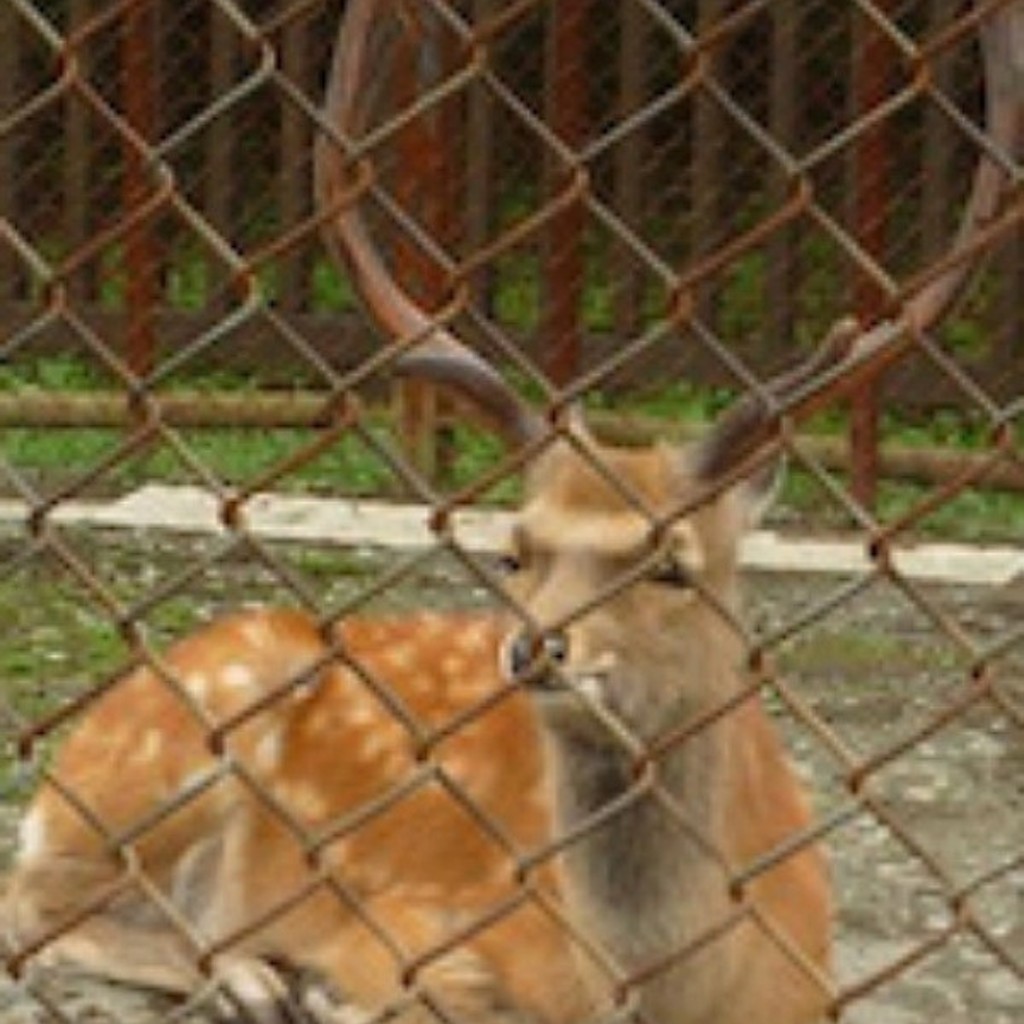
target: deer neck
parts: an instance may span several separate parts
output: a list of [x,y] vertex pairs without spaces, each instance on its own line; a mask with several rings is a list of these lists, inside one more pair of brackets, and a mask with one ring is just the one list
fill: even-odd
[[708,900],[725,899],[721,868],[698,836],[716,843],[717,807],[713,795],[721,789],[717,776],[724,771],[724,752],[718,730],[705,730],[657,762],[653,786],[640,782],[627,754],[613,743],[602,744],[568,734],[548,735],[555,801],[556,834],[580,833],[564,855],[564,883],[569,909],[584,929],[592,929],[604,948],[628,972],[685,945],[708,918]]

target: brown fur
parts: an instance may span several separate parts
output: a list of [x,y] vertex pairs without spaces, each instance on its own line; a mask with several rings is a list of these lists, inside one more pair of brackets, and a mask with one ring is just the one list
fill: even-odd
[[[808,828],[808,808],[762,705],[752,696],[685,741],[671,744],[670,734],[737,697],[743,646],[732,619],[735,552],[746,514],[742,486],[671,528],[669,535],[696,577],[695,590],[620,579],[653,554],[648,520],[632,500],[661,517],[686,498],[690,486],[683,461],[667,450],[597,453],[626,482],[626,496],[561,444],[534,469],[517,536],[522,566],[508,586],[513,619],[566,634],[569,650],[551,685],[510,688],[498,669],[508,618],[454,613],[345,621],[329,644],[307,615],[255,609],[215,622],[169,650],[161,674],[140,668],[89,708],[62,746],[30,806],[19,859],[9,882],[4,921],[12,950],[37,949],[37,962],[74,964],[113,978],[188,993],[200,983],[202,960],[243,1003],[283,995],[266,961],[285,961],[325,978],[338,998],[334,1016],[406,1005],[427,1020],[432,1001],[458,1019],[576,1021],[613,1004],[616,983],[643,976],[625,990],[649,1020],[670,1024],[797,1024],[815,1019],[828,1002],[830,897],[821,853],[805,845],[735,892],[730,877]],[[627,799],[622,813],[556,855],[548,843],[599,810],[601,797]],[[661,751],[647,766],[654,789],[642,793],[632,785],[650,743]],[[224,758],[208,744],[209,728],[222,727]],[[656,963],[692,944],[694,952],[658,970]],[[67,932],[63,925],[94,904],[97,912]],[[607,599],[581,615],[579,608],[607,589]]]

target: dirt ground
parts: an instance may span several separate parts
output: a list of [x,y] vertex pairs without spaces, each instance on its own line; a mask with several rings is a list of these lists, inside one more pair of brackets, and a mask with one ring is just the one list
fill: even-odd
[[[843,990],[853,996],[841,1019],[846,1024],[1022,1024],[1024,1008],[1024,579],[997,590],[933,585],[908,592],[884,580],[851,594],[849,578],[792,574],[761,575],[748,583],[748,619],[785,684],[785,695],[767,694],[813,791],[821,818],[835,823],[826,836],[836,883],[838,968]],[[78,588],[36,566],[22,579],[8,579],[0,596],[0,614],[8,628],[0,674],[5,699],[23,718],[38,714],[86,678],[100,678],[113,654],[78,641],[96,626]],[[214,552],[211,542],[118,537],[101,537],[89,550],[90,563],[118,595],[141,594],[167,584],[183,565],[209,559],[180,599],[172,592],[152,610],[155,633],[173,635],[216,609],[244,599],[286,600],[293,596],[256,559]],[[138,1024],[166,1017],[169,1004],[135,993],[59,977],[43,982],[31,998],[15,984],[0,987],[0,1021],[10,1024],[49,1019]],[[338,607],[383,564],[374,552],[293,551],[283,547],[274,551],[329,608]],[[457,592],[463,601],[487,598],[452,562],[429,560],[412,566],[401,590],[384,598],[390,604],[424,604]],[[0,807],[0,836],[9,847],[26,778],[10,764],[3,771],[5,801]],[[943,710],[962,701],[973,685],[980,695],[961,713],[939,726]],[[878,766],[855,788],[852,768],[871,760]],[[794,702],[813,713],[817,726],[811,730],[793,711]],[[25,583],[33,585],[33,602],[23,601]]]
[[[872,803],[828,837],[839,903],[838,962],[844,987],[880,980],[841,1017],[851,1024],[1018,1024],[1024,1020],[1024,640],[1024,580],[998,591],[946,586],[921,588],[917,605],[891,584],[878,584],[801,633],[779,657],[783,675],[857,761],[900,751],[869,777],[862,792]],[[848,581],[780,575],[758,580],[751,604],[768,630],[835,595]],[[851,804],[843,764],[804,727],[789,729],[793,749],[818,795],[818,811],[824,815]],[[981,652],[993,651],[988,665],[997,702],[982,698],[943,727],[930,732],[931,723],[969,690],[973,661],[936,623],[939,615],[948,617]],[[996,938],[1012,969],[1001,962],[970,927],[955,928],[947,941],[885,982],[886,970],[954,925],[953,891],[992,876],[991,884],[976,886],[965,905],[963,921],[974,919],[982,932]]]

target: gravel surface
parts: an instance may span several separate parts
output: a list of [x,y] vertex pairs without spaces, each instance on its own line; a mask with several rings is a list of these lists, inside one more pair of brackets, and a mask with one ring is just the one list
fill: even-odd
[[[850,1002],[841,1019],[846,1024],[1021,1024],[1024,1020],[1024,634],[1024,579],[996,589],[924,585],[909,592],[883,580],[852,594],[848,577],[771,573],[750,580],[748,603],[753,633],[763,641],[785,691],[769,690],[769,703],[779,716],[823,819],[838,821],[827,837],[837,889],[839,975]],[[169,598],[152,612],[156,635],[170,635],[242,595],[263,600],[289,599],[289,591],[258,562],[231,551],[215,557],[211,541],[133,539],[103,537],[93,564],[118,594],[143,593],[168,581],[187,559],[208,558],[211,565],[190,582],[188,600]],[[96,624],[82,613],[81,591],[62,582],[50,591],[34,578],[40,601],[0,607],[16,641],[0,666],[0,681],[19,713],[29,717],[88,678],[102,678],[104,654],[79,651],[67,638]],[[139,1024],[167,1017],[169,1004],[151,996],[76,979],[47,979],[39,991],[55,1010],[10,983],[0,989],[0,1019],[4,1024],[53,1019]],[[383,559],[374,552],[295,551],[283,546],[272,550],[327,607],[339,607]],[[485,597],[452,562],[429,560],[416,566],[408,587],[384,600],[390,605],[421,604],[458,591],[461,600]],[[9,801],[0,808],[0,840],[11,842],[23,779],[10,769],[4,775]],[[45,687],[28,668],[29,652],[49,651]]]
[[[1024,580],[1004,588],[920,587],[912,600],[893,584],[879,583],[814,623],[777,651],[782,677],[831,732],[831,747],[802,725],[791,723],[791,744],[816,791],[821,814],[857,805],[860,812],[828,837],[839,900],[839,975],[846,986],[866,985],[868,994],[852,1003],[842,1019],[851,1024],[1020,1024],[1024,1019],[1024,635]],[[840,592],[848,580],[775,575],[757,580],[751,596],[755,620],[769,634]],[[849,783],[852,766],[877,763],[855,796]],[[940,726],[946,709],[958,707],[972,692],[979,696],[964,710]],[[961,888],[971,891],[958,916],[951,897]],[[904,956],[914,961],[890,981],[886,976]],[[982,665],[990,689],[981,693],[975,679]]]

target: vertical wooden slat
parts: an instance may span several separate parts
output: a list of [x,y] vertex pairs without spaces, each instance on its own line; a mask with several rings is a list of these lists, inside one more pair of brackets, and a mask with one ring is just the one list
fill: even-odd
[[1016,394],[1009,396],[1019,398],[1021,394],[1021,369],[1024,365],[1024,233],[1019,229],[1002,245],[994,265],[995,278],[999,283],[998,299],[988,315],[992,320],[984,334],[991,339],[988,361],[992,369],[989,378],[993,380],[1008,379],[1017,381]]
[[[6,116],[12,113],[17,96],[17,75],[20,62],[21,35],[16,17],[12,8],[4,3],[0,3],[0,37],[3,41],[4,57],[0,61],[0,116]],[[15,208],[17,190],[14,170],[17,165],[16,141],[10,133],[0,134],[0,217],[7,218],[12,216]],[[6,245],[0,244],[0,307],[13,301],[17,295],[22,277],[16,258]]]
[[[205,168],[203,200],[205,216],[216,231],[229,240],[233,239],[232,208],[232,197],[235,186],[234,177],[234,152],[235,132],[231,115],[222,115],[214,120],[207,129],[203,157]],[[219,13],[213,4],[210,9],[208,71],[210,93],[209,102],[213,102],[230,90],[233,81],[238,51],[238,43],[235,31],[226,18]],[[224,269],[215,263],[211,268],[211,280]]]
[[[795,0],[776,0],[772,6],[772,29],[770,70],[769,129],[774,139],[790,153],[795,153],[798,137],[800,73],[799,52],[799,10]],[[764,281],[768,314],[766,347],[786,349],[790,346],[795,333],[798,262],[797,228],[787,221],[772,237],[767,246],[767,270]],[[775,171],[769,184],[774,204],[783,203],[789,183],[784,173]]]
[[[466,153],[466,207],[464,227],[466,240],[470,251],[480,248],[488,241],[496,216],[496,176],[499,172],[494,156],[495,132],[494,106],[484,84],[474,84],[469,93],[467,102]],[[489,265],[478,271],[470,282],[472,300],[481,311],[488,313],[492,311],[495,270]],[[498,0],[474,0],[474,23],[479,31],[498,10]]]
[[[619,60],[619,106],[623,118],[642,108],[646,96],[647,27],[645,13],[637,3],[626,3],[621,10],[621,38]],[[614,164],[616,212],[635,228],[640,226],[643,215],[643,184],[641,176],[646,136],[642,129],[630,133],[616,148]],[[613,294],[615,331],[622,337],[632,336],[639,330],[642,317],[643,293],[643,276],[625,245],[615,246],[612,256],[613,279],[617,283]]]
[[[860,133],[853,147],[853,217],[854,233],[860,247],[875,260],[884,263],[888,201],[888,127],[881,122]],[[879,468],[880,379],[875,378],[865,382],[852,393],[850,402],[851,492],[866,508],[873,508],[876,502]],[[854,61],[852,70],[855,116],[863,116],[886,97],[892,56],[887,41],[866,18],[854,16]],[[859,318],[870,323],[883,312],[884,297],[876,282],[860,271],[854,280],[854,302]],[[884,8],[889,0],[878,0],[878,5]]]
[[[62,236],[62,241],[66,252],[72,252],[85,242],[89,233],[90,185],[91,180],[89,122],[85,106],[72,89],[66,97],[64,125]],[[72,298],[79,301],[93,301],[97,299],[96,290],[97,275],[95,263],[89,263],[65,283]],[[71,34],[83,24],[89,14],[90,0],[71,0],[68,12],[68,29]],[[82,74],[87,74],[86,53],[80,52],[76,55],[78,68]]]
[[[465,241],[462,205],[466,187],[465,163],[463,142],[467,128],[465,93],[450,97],[434,112],[429,121],[432,138],[433,177],[435,201],[428,205],[427,225],[434,239],[440,242],[446,252],[455,258],[463,251]],[[439,393],[435,397],[437,421],[434,426],[435,442],[435,474],[443,480],[451,478],[456,455],[452,423],[452,402],[449,396]],[[443,30],[439,20],[435,25],[432,49],[435,65],[431,72],[438,83],[451,74],[459,55],[452,37]],[[439,275],[437,302],[442,302],[449,296],[451,281],[445,272]]]
[[[693,219],[692,253],[696,259],[712,250],[721,234],[721,162],[724,146],[724,134],[722,114],[712,99],[699,87],[693,102],[693,174],[691,200]],[[725,0],[701,0],[698,10],[698,30],[702,34],[719,20],[725,9]],[[713,320],[714,310],[708,290],[701,287],[698,311],[705,320]],[[710,54],[706,63],[706,73],[713,76],[719,71],[718,62]]]
[[[298,223],[307,212],[308,191],[306,183],[311,136],[310,126],[306,116],[291,103],[285,102],[282,112],[278,173],[279,193],[280,232],[285,232]],[[303,251],[293,250],[282,254],[279,265],[279,284],[278,303],[283,309],[291,311],[299,309],[308,289],[309,263]],[[302,89],[306,83],[310,57],[307,26],[301,22],[284,28],[281,44],[281,68],[287,78]]]
[[[922,263],[926,263],[940,256],[948,244],[955,206],[951,177],[954,154],[954,130],[947,117],[935,104],[930,104],[924,118],[921,171],[923,176],[922,189],[922,228],[920,240]],[[955,18],[959,5],[958,0],[930,0],[929,27],[933,33],[949,26]],[[947,94],[952,84],[951,62],[941,53],[929,68],[930,78],[936,89]]]
[[[584,264],[583,241],[586,211],[579,202],[567,205],[551,224],[546,242],[542,268],[543,306],[541,334],[544,351],[543,366],[550,379],[558,385],[567,384],[579,370],[582,349],[581,312],[584,284]],[[586,46],[589,0],[552,0],[545,70],[545,117],[551,128],[568,147],[579,149],[586,130]],[[548,171],[551,190],[567,188],[563,167]]]
[[[136,375],[142,376],[151,371],[156,359],[155,315],[158,257],[152,224],[148,220],[137,223],[125,236],[126,301],[128,321],[126,331],[126,357],[128,365]],[[137,136],[144,140],[152,140],[155,134],[156,104],[156,70],[154,64],[155,0],[145,0],[126,9],[121,33],[121,87],[125,117]],[[122,147],[125,165],[123,199],[126,215],[132,216],[151,190],[146,154],[126,140]]]
[[[397,137],[398,157],[394,192],[402,207],[413,215],[432,234],[438,227],[440,203],[447,186],[443,180],[444,166],[437,153],[451,140],[442,140],[440,123],[436,114],[420,116],[404,127]],[[430,12],[424,9],[419,18],[403,21],[395,49],[392,82],[394,100],[391,109],[397,112],[409,106],[442,72],[444,60],[435,26],[429,24]],[[422,472],[431,477],[437,477],[443,458],[439,446],[440,400],[436,389],[424,382],[411,379],[401,381],[395,386],[400,428],[406,452]],[[445,274],[417,242],[399,233],[394,246],[395,272],[401,284],[429,309],[436,308],[444,299]]]

